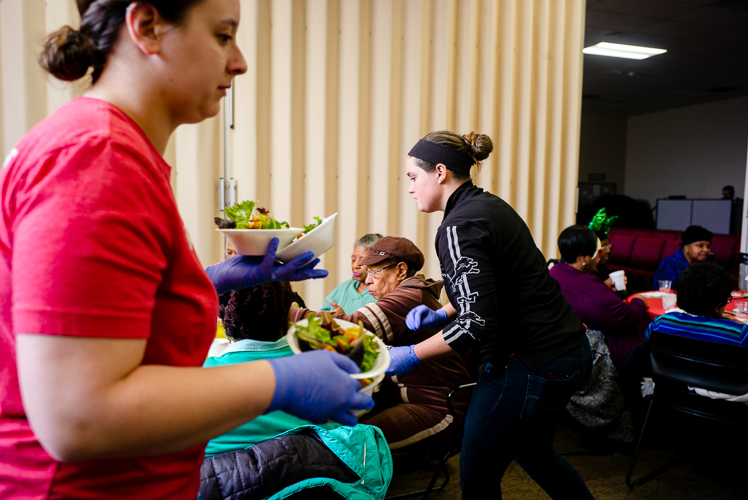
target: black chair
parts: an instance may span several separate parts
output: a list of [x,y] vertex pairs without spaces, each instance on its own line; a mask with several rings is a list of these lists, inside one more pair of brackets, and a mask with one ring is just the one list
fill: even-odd
[[[386,497],[386,500],[391,500],[421,497],[425,500],[429,497],[431,493],[439,491],[445,488],[450,480],[450,475],[445,463],[452,457],[456,455],[460,452],[462,445],[462,431],[460,437],[444,450],[439,461],[436,469],[426,489]],[[455,416],[455,420],[457,414],[454,409],[452,401],[454,396],[457,392],[467,390],[475,386],[475,382],[462,385],[454,389],[448,394],[447,401],[447,406],[451,415]],[[440,486],[435,486],[443,471],[445,478]],[[464,421],[461,427],[464,432]]]
[[689,435],[682,438],[703,436],[712,438],[715,434],[698,433],[697,428],[707,429],[724,434],[732,440],[745,436],[748,429],[748,405],[701,396],[689,390],[689,386],[727,394],[740,395],[748,393],[748,349],[740,346],[715,343],[654,331],[650,339],[650,358],[652,365],[655,387],[629,467],[625,482],[631,488],[641,485],[671,468],[681,461],[680,457],[660,467],[654,471],[635,481],[630,480],[646,428],[654,409],[670,410],[670,414],[686,422],[700,425],[689,428]]

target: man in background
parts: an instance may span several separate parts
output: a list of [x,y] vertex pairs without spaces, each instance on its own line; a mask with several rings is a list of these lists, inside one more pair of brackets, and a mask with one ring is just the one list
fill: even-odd
[[730,234],[741,234],[742,222],[743,200],[740,198],[735,197],[735,188],[731,185],[727,185],[722,188],[722,199],[727,200],[732,200],[732,204],[730,228]]

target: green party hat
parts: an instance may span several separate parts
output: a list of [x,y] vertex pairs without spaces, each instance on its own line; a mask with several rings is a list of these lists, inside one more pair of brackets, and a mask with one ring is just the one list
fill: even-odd
[[607,217],[606,213],[606,209],[602,207],[592,219],[588,227],[592,230],[603,235],[607,236],[610,230],[611,226],[615,223],[618,218],[618,216]]

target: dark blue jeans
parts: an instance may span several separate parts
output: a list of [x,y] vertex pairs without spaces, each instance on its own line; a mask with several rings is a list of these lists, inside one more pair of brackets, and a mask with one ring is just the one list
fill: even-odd
[[479,378],[469,406],[460,461],[462,499],[501,498],[500,481],[513,459],[554,499],[589,499],[593,498],[577,471],[552,448],[560,415],[572,396],[588,377],[592,366],[592,353],[585,334],[579,344],[572,350],[537,370],[532,370],[516,356],[512,357],[505,367],[487,364]]

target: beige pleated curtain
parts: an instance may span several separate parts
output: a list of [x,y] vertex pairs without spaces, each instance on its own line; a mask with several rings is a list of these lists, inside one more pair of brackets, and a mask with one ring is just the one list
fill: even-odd
[[[232,114],[234,128],[228,131],[230,177],[236,179],[239,199],[258,199],[275,214],[297,226],[336,212],[336,246],[322,258],[330,278],[297,286],[311,307],[319,307],[325,294],[350,275],[349,256],[355,239],[368,232],[409,237],[426,253],[425,275],[439,279],[440,273],[432,242],[443,214],[419,214],[407,190],[404,162],[409,148],[428,131],[447,129],[463,134],[472,131],[489,134],[497,148],[474,176],[476,184],[504,198],[523,216],[545,256],[556,256],[556,238],[561,229],[573,223],[577,174],[585,1],[575,0],[241,0],[242,20],[237,38],[250,69],[235,81]],[[4,155],[28,129],[62,103],[80,93],[82,85],[63,85],[46,77],[34,62],[45,33],[65,24],[79,23],[74,0],[3,0],[0,4],[1,144]],[[179,127],[167,150],[166,159],[174,166],[173,183],[182,216],[204,265],[221,259],[223,241],[211,222],[218,213],[218,179],[223,173],[224,115],[197,125]]]

